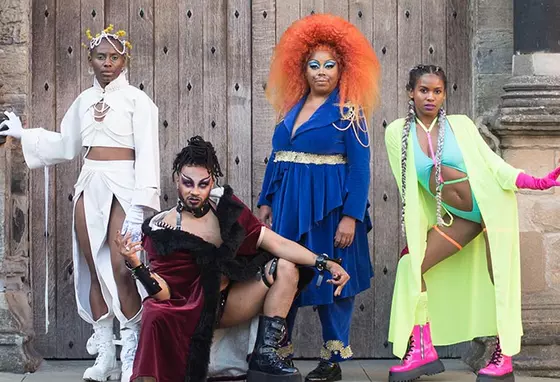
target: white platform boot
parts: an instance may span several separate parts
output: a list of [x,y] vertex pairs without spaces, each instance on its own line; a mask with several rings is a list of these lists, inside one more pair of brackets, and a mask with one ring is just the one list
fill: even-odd
[[120,355],[121,363],[121,382],[129,382],[132,375],[133,368],[133,364],[138,344],[140,329],[140,324],[142,312],[142,307],[139,312],[132,318],[126,322],[121,324],[120,334],[121,338],[119,344],[122,346]]
[[98,354],[93,366],[89,368],[84,372],[83,379],[87,381],[104,382],[110,380],[119,380],[121,373],[116,358],[116,348],[114,343],[113,326],[113,318],[101,318],[93,324],[94,334],[87,340],[86,349],[90,355]]

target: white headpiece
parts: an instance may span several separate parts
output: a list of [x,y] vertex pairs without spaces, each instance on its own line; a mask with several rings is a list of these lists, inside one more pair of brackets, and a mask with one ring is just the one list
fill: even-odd
[[[115,27],[111,23],[109,26],[95,36],[92,35],[90,29],[87,29],[85,33],[89,41],[89,46],[82,44],[83,46],[87,48],[91,51],[96,47],[99,46],[103,39],[107,40],[119,54],[128,56],[131,54],[129,52],[132,47],[129,41],[125,40],[126,33],[124,30],[120,30],[115,33],[111,33]],[[115,40],[120,42],[123,48],[120,48],[115,44]]]

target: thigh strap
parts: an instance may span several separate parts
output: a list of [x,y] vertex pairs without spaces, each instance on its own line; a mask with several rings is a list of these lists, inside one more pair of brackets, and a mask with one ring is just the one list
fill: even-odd
[[[269,266],[268,274],[272,276],[274,281],[275,279],[276,281],[277,271],[278,258],[274,258],[270,263],[270,268]],[[267,288],[270,288],[272,285],[267,278],[266,271],[266,263],[261,269],[260,271],[261,279]]]
[[443,237],[460,250],[462,250],[463,247],[456,241],[448,235],[441,230],[437,225],[434,225],[433,228]]

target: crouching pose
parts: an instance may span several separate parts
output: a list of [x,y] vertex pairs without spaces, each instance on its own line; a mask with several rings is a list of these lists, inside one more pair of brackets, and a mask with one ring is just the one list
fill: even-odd
[[[138,348],[133,369],[132,381],[204,381],[207,373],[213,333],[216,328],[232,327],[248,321],[260,314],[256,342],[249,361],[247,380],[255,382],[277,381],[289,382],[302,380],[299,371],[280,357],[277,351],[285,340],[286,334],[285,318],[297,293],[313,277],[312,266],[321,272],[328,271],[332,277],[325,281],[336,286],[335,295],[339,295],[350,277],[341,266],[324,255],[317,255],[296,243],[286,239],[266,228],[234,194],[230,187],[215,187],[216,179],[222,175],[213,146],[199,137],[193,137],[175,159],[173,169],[178,195],[177,206],[158,214],[143,224],[143,242],[132,242],[128,235],[116,240],[133,275],[144,284],[150,297],[143,302],[144,311]],[[147,250],[151,270],[140,262],[136,254],[139,249]]]

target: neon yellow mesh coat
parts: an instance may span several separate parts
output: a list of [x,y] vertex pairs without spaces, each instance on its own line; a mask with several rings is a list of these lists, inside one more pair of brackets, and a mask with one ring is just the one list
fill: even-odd
[[[470,340],[475,337],[499,334],[503,353],[509,356],[519,353],[522,333],[519,236],[515,181],[520,171],[509,165],[489,148],[470,119],[463,115],[452,115],[447,117],[462,152],[471,185],[488,232],[495,284],[491,282],[487,269],[485,240],[482,233],[459,252],[430,269],[424,276],[428,293],[428,313],[434,345],[447,345]],[[395,355],[402,358],[407,350],[408,340],[414,324],[415,310],[421,291],[421,265],[425,253],[427,232],[436,222],[436,200],[419,185],[415,168],[413,146],[409,137],[407,160],[405,225],[410,254],[405,256],[399,261],[393,295],[389,336]],[[385,137],[390,165],[400,191],[401,187],[401,144],[404,119],[398,119],[387,127]]]

